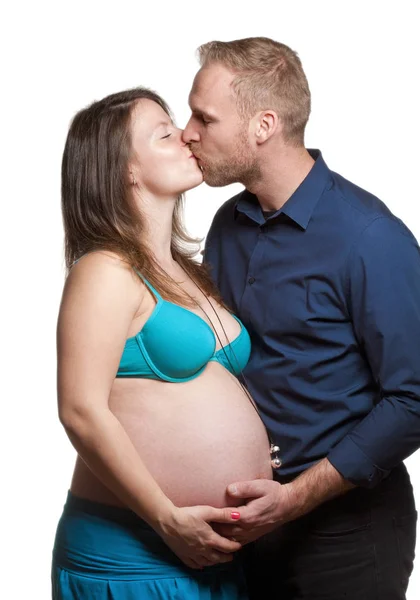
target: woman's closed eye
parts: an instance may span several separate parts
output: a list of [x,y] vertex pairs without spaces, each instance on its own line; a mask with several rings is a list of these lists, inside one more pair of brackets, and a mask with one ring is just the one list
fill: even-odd
[[172,134],[170,133],[166,135],[161,138],[161,139],[165,139],[170,137]]

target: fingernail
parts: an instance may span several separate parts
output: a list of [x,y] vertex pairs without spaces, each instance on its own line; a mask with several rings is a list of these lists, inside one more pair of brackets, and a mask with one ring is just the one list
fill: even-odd
[[235,485],[233,484],[228,486],[228,490],[230,494],[235,494],[237,493],[237,489]]
[[240,518],[240,513],[235,511],[231,512],[231,518],[235,520],[241,519]]

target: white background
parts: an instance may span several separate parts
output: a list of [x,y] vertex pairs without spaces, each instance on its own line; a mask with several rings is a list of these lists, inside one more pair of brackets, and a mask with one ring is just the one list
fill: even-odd
[[[2,86],[0,119],[2,210],[1,258],[2,262],[2,418],[1,423],[2,489],[1,498],[2,596],[8,600],[49,599],[49,568],[54,532],[70,480],[74,453],[56,417],[55,362],[55,325],[64,273],[60,208],[60,161],[69,120],[79,108],[107,94],[141,84],[154,88],[170,103],[181,127],[188,118],[187,96],[196,67],[195,48],[210,39],[226,40],[258,35],[273,37],[299,51],[313,94],[313,107],[306,140],[307,146],[320,148],[329,167],[381,197],[420,239],[418,177],[416,143],[419,138],[419,35],[414,2],[338,1],[193,2],[90,1],[14,2],[13,8],[3,9],[1,30]],[[190,232],[204,237],[216,208],[239,188],[212,189],[202,186],[188,195],[186,217]],[[420,497],[419,452],[407,460],[418,501]],[[407,597],[414,600],[420,593],[420,561],[416,564]]]

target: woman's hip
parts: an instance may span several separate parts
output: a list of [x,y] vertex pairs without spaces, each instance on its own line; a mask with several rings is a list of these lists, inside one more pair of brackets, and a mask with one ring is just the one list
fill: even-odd
[[149,525],[129,509],[106,505],[77,497],[69,492],[57,529],[53,553],[53,581],[61,571],[81,577],[106,580],[132,581],[168,579],[173,578],[191,578],[204,581],[209,575],[215,579],[226,576],[233,577],[233,581],[242,580],[241,569],[238,562],[221,564],[198,571],[189,568],[180,560]]

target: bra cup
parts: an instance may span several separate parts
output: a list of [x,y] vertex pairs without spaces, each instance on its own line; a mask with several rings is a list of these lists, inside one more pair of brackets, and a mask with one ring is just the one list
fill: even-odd
[[241,333],[231,344],[218,350],[212,360],[216,360],[229,371],[236,375],[240,374],[247,364],[251,353],[251,343],[249,334],[245,328],[242,328]]
[[215,353],[215,337],[210,327],[199,316],[176,305],[166,302],[160,307],[159,318],[152,321],[149,327],[147,322],[140,333],[143,348],[147,350],[149,361],[154,365],[156,369],[170,378],[179,379],[190,377],[205,367]]
[[233,374],[238,376],[247,364],[251,350],[250,336],[240,320],[234,314],[233,317],[241,324],[241,332],[231,343],[216,351],[216,338],[210,325],[200,316],[188,309],[164,300],[153,289],[157,302],[155,309],[139,333],[127,339],[116,377],[128,377],[154,379],[170,382],[184,382],[195,378],[203,372],[210,361],[217,362]]

